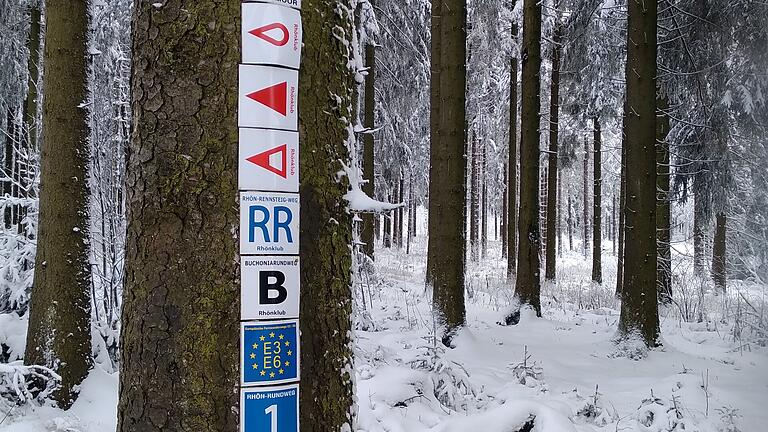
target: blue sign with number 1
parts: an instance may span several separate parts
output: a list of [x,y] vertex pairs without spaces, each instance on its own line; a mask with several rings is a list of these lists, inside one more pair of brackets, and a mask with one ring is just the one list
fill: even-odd
[[296,384],[288,386],[259,389],[242,389],[241,394],[241,432],[299,432],[298,410],[299,404],[299,386]]

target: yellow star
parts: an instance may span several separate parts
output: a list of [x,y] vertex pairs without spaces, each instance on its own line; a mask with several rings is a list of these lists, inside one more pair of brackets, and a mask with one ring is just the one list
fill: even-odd
[[275,337],[275,333],[273,332],[272,332],[268,335],[270,335],[270,338],[274,338]]
[[284,335],[282,334],[280,334],[279,337],[280,340],[283,340],[284,339]]
[[269,374],[270,378],[274,378],[275,377],[275,373],[273,372],[272,372]]
[[260,336],[260,341],[265,341],[265,336],[261,335],[263,336]]
[[260,376],[264,376],[266,375],[266,371],[262,370],[260,373]]
[[283,374],[284,372],[284,370],[283,369],[279,369],[279,374]]
[[250,359],[255,359],[256,357],[257,356],[253,353],[250,354]]
[[290,341],[286,341],[285,344],[286,347],[290,346]]
[[290,351],[287,351],[287,355],[290,356],[292,355],[292,350],[288,350]]
[[258,348],[258,344],[256,343],[255,342],[252,346],[252,350],[253,348],[254,350]]
[[285,364],[286,367],[290,367],[290,361],[286,361]]
[[258,365],[255,363],[253,363],[252,366],[253,369],[258,369]]

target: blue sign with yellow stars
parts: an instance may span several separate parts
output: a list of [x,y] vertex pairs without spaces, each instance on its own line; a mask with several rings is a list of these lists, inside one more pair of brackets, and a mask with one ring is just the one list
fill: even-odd
[[266,388],[247,388],[241,390],[241,431],[246,432],[299,432],[299,384],[292,385]]
[[242,356],[241,369],[242,384],[246,386],[253,385],[268,385],[299,381],[299,339],[298,320],[281,321],[249,323],[241,323]]

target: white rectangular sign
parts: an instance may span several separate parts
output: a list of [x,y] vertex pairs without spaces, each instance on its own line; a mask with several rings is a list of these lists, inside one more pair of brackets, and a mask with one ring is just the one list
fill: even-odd
[[289,67],[299,69],[302,41],[302,29],[300,11],[270,4],[250,3],[243,3],[242,8],[242,62],[248,64],[269,64]]
[[[258,2],[270,3],[293,8],[297,9],[301,9],[301,0],[258,0]],[[253,0],[244,0],[245,3],[253,2]]]
[[239,65],[239,99],[238,122],[240,127],[267,128],[290,130],[296,131],[298,122],[297,100],[298,96],[298,70],[267,66]]
[[252,192],[240,192],[240,252],[244,255],[299,255],[299,194]]
[[299,267],[299,258],[286,256],[241,256],[241,320],[256,320],[294,318],[299,318],[300,279]]
[[285,192],[299,192],[299,156],[298,133],[289,131],[241,128],[239,132],[239,169],[238,173],[240,190],[278,191]]

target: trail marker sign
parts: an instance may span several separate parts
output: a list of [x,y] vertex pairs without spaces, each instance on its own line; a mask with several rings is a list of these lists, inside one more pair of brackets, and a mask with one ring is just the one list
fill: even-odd
[[281,384],[298,380],[300,368],[299,335],[298,320],[287,320],[285,321],[264,321],[249,323],[241,323],[241,385],[246,386]]
[[240,252],[244,255],[273,254],[298,255],[299,251],[299,194],[293,194],[253,192],[240,192]]
[[299,402],[299,386],[296,384],[265,389],[253,388],[241,390],[241,399],[240,403],[241,411],[241,430],[245,432],[299,432],[299,426],[298,406]]
[[299,270],[299,258],[287,256],[241,256],[241,320],[254,320],[292,318],[299,318],[300,279]]
[[241,65],[239,67],[239,97],[238,122],[240,127],[259,128],[269,128],[289,130],[297,130],[298,117],[297,112],[298,84],[298,71],[296,70],[267,66]]
[[283,66],[299,69],[302,43],[302,29],[300,12],[294,9],[268,4],[242,3],[242,63],[249,64],[267,64]]
[[[257,2],[270,3],[297,9],[301,9],[302,0],[257,0]],[[247,3],[255,1],[253,0],[244,0]]]
[[278,191],[285,192],[298,192],[299,184],[299,156],[298,133],[287,131],[241,128],[239,132],[239,189],[246,190]]

